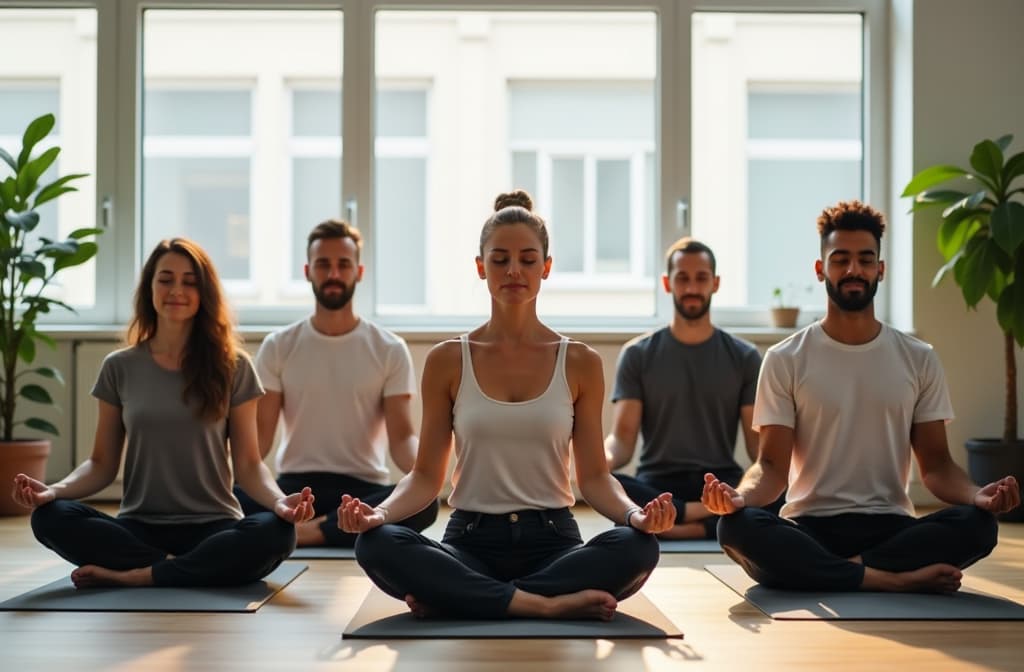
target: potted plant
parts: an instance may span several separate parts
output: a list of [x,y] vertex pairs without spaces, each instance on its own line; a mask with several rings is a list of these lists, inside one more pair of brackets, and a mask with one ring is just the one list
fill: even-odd
[[773,289],[772,294],[774,305],[771,309],[771,316],[773,325],[777,328],[794,328],[797,322],[800,310],[798,306],[788,304],[784,290],[778,286]]
[[31,235],[40,222],[38,207],[76,189],[69,183],[86,176],[82,174],[67,175],[42,186],[39,179],[58,157],[61,148],[52,146],[34,155],[33,150],[52,130],[56,121],[51,113],[34,119],[25,130],[20,151],[15,154],[0,148],[0,178],[0,328],[0,506],[0,515],[24,514],[29,511],[15,504],[8,495],[14,475],[22,472],[40,480],[45,477],[45,460],[49,453],[50,440],[21,438],[20,427],[53,435],[59,434],[57,428],[45,419],[34,417],[20,418],[17,412],[21,400],[51,406],[55,403],[47,389],[31,379],[41,377],[63,384],[62,376],[56,369],[44,366],[32,367],[39,342],[55,347],[55,340],[37,330],[36,319],[56,307],[74,311],[71,306],[46,294],[47,287],[62,270],[84,263],[97,253],[97,244],[87,239],[100,233],[99,229],[85,228],[72,231],[65,240],[56,241]]
[[[970,170],[951,165],[936,165],[922,170],[906,185],[902,197],[914,197],[913,212],[928,208],[941,208],[941,221],[937,235],[937,244],[945,262],[935,275],[933,287],[950,273],[961,291],[968,308],[973,310],[986,296],[995,303],[998,323],[1003,336],[1002,348],[1005,356],[1005,399],[1002,439],[972,439],[967,442],[968,470],[975,482],[983,484],[1013,474],[1020,482],[1024,476],[1024,444],[1019,440],[1015,346],[1024,344],[1024,179],[1024,151],[1005,158],[1014,136],[1006,135],[994,140],[986,139],[975,145],[969,157]],[[1015,511],[1003,515],[1003,519],[1024,520],[1024,510],[1019,506]],[[956,180],[952,187],[944,184]]]

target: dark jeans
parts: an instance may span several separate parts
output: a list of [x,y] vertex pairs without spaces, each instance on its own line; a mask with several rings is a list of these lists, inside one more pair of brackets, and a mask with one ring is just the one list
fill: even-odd
[[530,510],[491,515],[455,510],[440,544],[409,529],[387,524],[359,535],[356,545],[356,559],[378,588],[400,600],[409,594],[441,615],[488,619],[507,617],[507,609],[516,589],[545,596],[554,596],[590,589],[604,590],[622,600],[640,589],[659,561],[659,547],[654,537],[623,526],[600,534],[584,545],[570,509]]
[[[863,580],[865,566],[892,572],[905,572],[938,563],[967,567],[989,554],[996,545],[998,528],[994,515],[973,506],[954,506],[919,518],[897,514],[869,514],[849,513],[825,517],[803,516],[788,520],[761,509],[747,508],[721,518],[718,529],[719,539],[726,553],[744,568],[750,577],[767,587],[801,590],[858,590]],[[862,556],[863,565],[847,559],[857,555]]]
[[114,570],[125,570],[152,566],[154,584],[160,586],[217,586],[238,585],[258,580],[270,573],[295,549],[295,527],[271,513],[260,513],[238,520],[226,519],[194,524],[153,524],[125,518],[115,518],[77,501],[57,500],[34,509],[31,519],[32,530],[37,540],[74,565],[95,565]]
[[[337,509],[343,494],[349,494],[372,506],[380,504],[391,494],[395,486],[373,483],[349,476],[325,472],[297,472],[281,474],[277,480],[279,487],[287,494],[300,491],[304,487],[310,487],[314,496],[315,517],[326,515],[326,520],[318,525],[325,538],[324,546],[354,547],[357,535],[344,532],[338,528]],[[435,499],[430,505],[418,513],[396,524],[420,531],[430,526],[436,520],[439,509],[439,502]],[[236,486],[234,492],[246,515],[267,510]]]
[[[663,492],[670,492],[673,496],[673,502],[677,511],[676,525],[684,524],[685,502],[700,502],[704,484],[704,475],[709,470],[680,471],[671,475],[661,476],[640,475],[634,477],[619,473],[612,474],[623,486],[628,496],[639,505],[643,506]],[[741,481],[744,472],[741,468],[713,470],[716,476],[722,481],[735,487]],[[700,521],[705,527],[705,538],[716,539],[718,516],[710,516]],[[775,502],[764,508],[777,514],[784,502],[784,494]]]

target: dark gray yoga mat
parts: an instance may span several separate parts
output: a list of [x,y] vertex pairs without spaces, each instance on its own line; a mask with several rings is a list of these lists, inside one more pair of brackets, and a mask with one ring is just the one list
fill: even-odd
[[334,547],[325,547],[308,546],[297,548],[290,556],[291,559],[354,559],[355,555],[354,548]]
[[907,593],[787,591],[764,588],[752,580],[739,565],[706,565],[705,569],[766,615],[778,620],[1024,620],[1024,606],[1013,601],[964,588],[952,595]]
[[305,564],[285,562],[262,580],[241,586],[223,587],[189,588],[143,587],[139,588],[103,587],[76,589],[68,576],[0,603],[0,611],[104,611],[153,612],[254,612],[308,568]]
[[344,631],[342,638],[385,639],[426,639],[445,638],[466,639],[475,638],[494,639],[525,638],[643,639],[683,638],[683,634],[647,597],[639,593],[620,603],[618,611],[611,621],[574,620],[508,619],[499,620],[419,619],[410,614],[405,603],[390,597],[374,586]]
[[721,553],[723,552],[717,540],[705,539],[697,540],[659,540],[660,549],[661,553]]

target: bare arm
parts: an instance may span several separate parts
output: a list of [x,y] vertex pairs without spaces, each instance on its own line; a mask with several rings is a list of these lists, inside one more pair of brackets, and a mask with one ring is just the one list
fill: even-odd
[[[592,507],[607,518],[617,523],[626,523],[647,532],[658,533],[670,528],[675,520],[676,512],[670,495],[666,493],[651,502],[634,503],[626,494],[621,485],[610,473],[607,459],[602,449],[601,432],[601,411],[604,395],[604,384],[600,358],[593,350],[582,344],[570,344],[567,360],[568,377],[574,390],[574,419],[572,441],[578,484],[582,495]],[[626,518],[630,511],[642,507],[642,510]]]
[[609,470],[613,471],[626,465],[632,460],[639,432],[642,413],[642,401],[635,399],[620,399],[613,404],[613,430],[604,440],[605,455]]
[[949,452],[944,421],[938,420],[912,424],[910,439],[924,483],[930,492],[947,503],[962,505],[974,505],[994,513],[1000,513],[1015,508],[1021,502],[1019,485],[1014,477],[1009,476],[980,488],[972,482],[963,469],[954,462]]
[[258,401],[253,399],[232,407],[229,412],[229,421],[232,465],[236,481],[248,495],[264,507],[275,512],[279,517],[290,522],[300,523],[313,516],[312,499],[309,488],[305,488],[302,493],[294,493],[287,496],[280,490],[269,469],[264,463],[258,446],[257,433],[257,412]]
[[726,483],[719,481],[711,474],[706,475],[702,502],[707,509],[716,515],[726,515],[746,506],[764,506],[776,500],[786,487],[793,446],[794,432],[792,428],[780,425],[767,425],[760,428],[758,458],[747,471],[738,487],[734,489]]
[[756,462],[758,457],[759,441],[759,433],[752,428],[753,412],[753,404],[741,406],[740,411],[740,421],[743,434],[745,449],[752,463]]
[[411,415],[411,395],[395,395],[383,398],[383,405],[385,424],[388,438],[390,455],[393,461],[404,474],[411,471],[415,463],[418,446],[418,438],[415,433]]
[[99,413],[92,455],[64,478],[50,486],[22,474],[16,475],[13,496],[16,501],[30,509],[57,499],[79,499],[96,493],[115,480],[120,464],[125,436],[125,431],[121,417],[121,408],[101,400],[97,402]]
[[265,459],[271,451],[284,399],[283,392],[267,390],[257,403],[257,421],[258,446],[261,459]]
[[461,353],[458,341],[448,341],[433,347],[425,362],[421,385],[423,405],[423,416],[418,449],[413,467],[398,483],[390,496],[375,508],[345,494],[338,510],[339,527],[349,533],[360,533],[388,522],[402,520],[417,513],[430,504],[438,495],[443,485],[452,444],[452,414],[454,394],[453,385],[461,370]]

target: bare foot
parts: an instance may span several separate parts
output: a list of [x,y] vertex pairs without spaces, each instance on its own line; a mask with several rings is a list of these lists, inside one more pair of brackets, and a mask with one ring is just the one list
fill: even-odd
[[578,619],[611,620],[617,607],[617,600],[610,594],[603,591],[590,589],[572,593],[549,597],[526,592],[522,590],[516,590],[508,608],[508,615],[515,617],[535,617],[557,619]]
[[690,523],[677,524],[667,530],[656,535],[659,539],[672,540],[699,539],[707,539],[706,529],[703,523],[699,522],[688,522]]
[[861,590],[875,590],[897,592],[953,593],[961,588],[962,572],[959,568],[946,564],[938,563],[914,570],[905,572],[889,572],[869,567],[865,568],[864,580],[861,585]]
[[436,611],[424,604],[416,600],[414,596],[410,594],[405,596],[405,601],[411,612],[416,618],[430,618],[437,615]]
[[94,565],[85,565],[74,570],[71,575],[72,581],[76,588],[83,588],[103,586],[114,586],[137,587],[153,585],[152,572],[150,567],[127,570],[113,570]]
[[320,528],[320,524],[326,520],[326,515],[296,525],[297,546],[301,547],[308,546],[323,546],[326,541],[324,534]]

